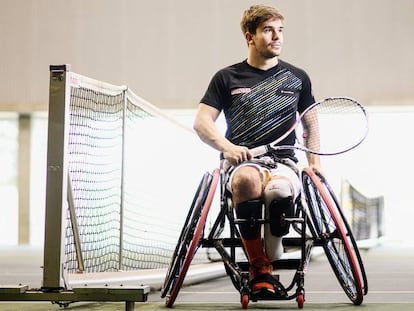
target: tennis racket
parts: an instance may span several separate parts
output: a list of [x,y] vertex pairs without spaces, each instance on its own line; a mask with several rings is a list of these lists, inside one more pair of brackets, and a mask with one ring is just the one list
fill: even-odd
[[[295,122],[287,132],[271,143],[250,149],[251,153],[255,158],[273,150],[295,149],[310,153],[321,155],[335,155],[343,153],[353,149],[362,143],[366,137],[368,132],[368,119],[366,111],[362,105],[352,98],[344,97],[329,97],[317,102],[313,104],[300,114]],[[279,143],[295,130],[297,131],[296,136],[296,141],[294,145],[279,145]],[[301,123],[314,127],[312,130],[306,129],[302,133],[298,133],[299,127]],[[308,135],[308,132],[314,136]]]

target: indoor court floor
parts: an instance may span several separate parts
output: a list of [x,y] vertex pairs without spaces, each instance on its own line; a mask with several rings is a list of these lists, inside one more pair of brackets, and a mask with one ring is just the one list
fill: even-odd
[[[369,291],[361,306],[354,306],[345,295],[339,285],[324,255],[315,256],[310,263],[305,280],[306,298],[304,310],[331,310],[340,311],[345,310],[386,311],[414,310],[414,245],[400,242],[384,241],[368,250],[361,250],[368,279]],[[182,288],[172,310],[204,310],[208,311],[231,310],[241,310],[240,298],[227,275],[195,284],[187,285]],[[2,247],[0,255],[0,285],[9,284],[27,284],[31,288],[38,288],[42,277],[40,266],[42,262],[42,250],[25,247],[16,248],[10,247]],[[65,309],[49,302],[0,302],[0,311],[30,311],[75,310],[79,311],[94,310],[126,310],[125,303],[79,302],[70,304]],[[289,301],[269,301],[249,302],[248,310],[297,310],[297,303],[293,300]],[[136,302],[134,310],[167,310],[165,303],[158,290],[154,290],[149,294],[147,302]],[[284,279],[288,282],[290,275],[281,272],[282,284]]]

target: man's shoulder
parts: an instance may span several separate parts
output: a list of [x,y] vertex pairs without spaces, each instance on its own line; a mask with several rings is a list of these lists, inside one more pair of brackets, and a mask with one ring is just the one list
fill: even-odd
[[298,76],[307,78],[308,76],[305,70],[301,68],[283,60],[279,59],[279,65],[284,68],[285,68],[293,73]]
[[248,67],[246,61],[240,61],[242,62],[235,63],[231,65],[229,65],[219,70],[218,72],[235,72],[242,71],[246,70],[246,67]]

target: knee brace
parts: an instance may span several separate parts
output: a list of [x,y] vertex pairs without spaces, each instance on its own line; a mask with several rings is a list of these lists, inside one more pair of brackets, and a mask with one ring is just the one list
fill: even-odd
[[284,220],[287,217],[293,217],[294,213],[294,205],[293,201],[294,191],[293,185],[289,179],[285,177],[275,177],[266,185],[264,193],[265,203],[267,210],[267,217],[269,220],[271,234],[278,237],[286,235],[289,231],[290,224]]
[[281,237],[289,233],[290,223],[285,220],[285,218],[294,217],[294,203],[292,197],[288,197],[272,201],[268,208],[269,218],[269,222],[271,234],[277,237]]
[[261,224],[257,221],[262,218],[262,200],[250,200],[248,201],[242,202],[238,204],[235,210],[236,212],[237,218],[243,220],[247,220],[247,222],[239,224],[239,228],[241,237],[247,240],[253,240],[259,237],[260,234]]

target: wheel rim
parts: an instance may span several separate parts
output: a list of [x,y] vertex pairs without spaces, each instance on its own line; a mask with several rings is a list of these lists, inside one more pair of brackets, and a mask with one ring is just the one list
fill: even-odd
[[341,286],[346,294],[354,304],[361,304],[363,299],[362,289],[362,285],[359,266],[357,266],[357,260],[346,232],[346,228],[343,224],[341,219],[333,207],[339,208],[329,195],[331,195],[320,182],[318,177],[311,171],[305,169],[303,176],[303,184],[313,223],[317,236],[322,242],[323,247],[333,270]]

